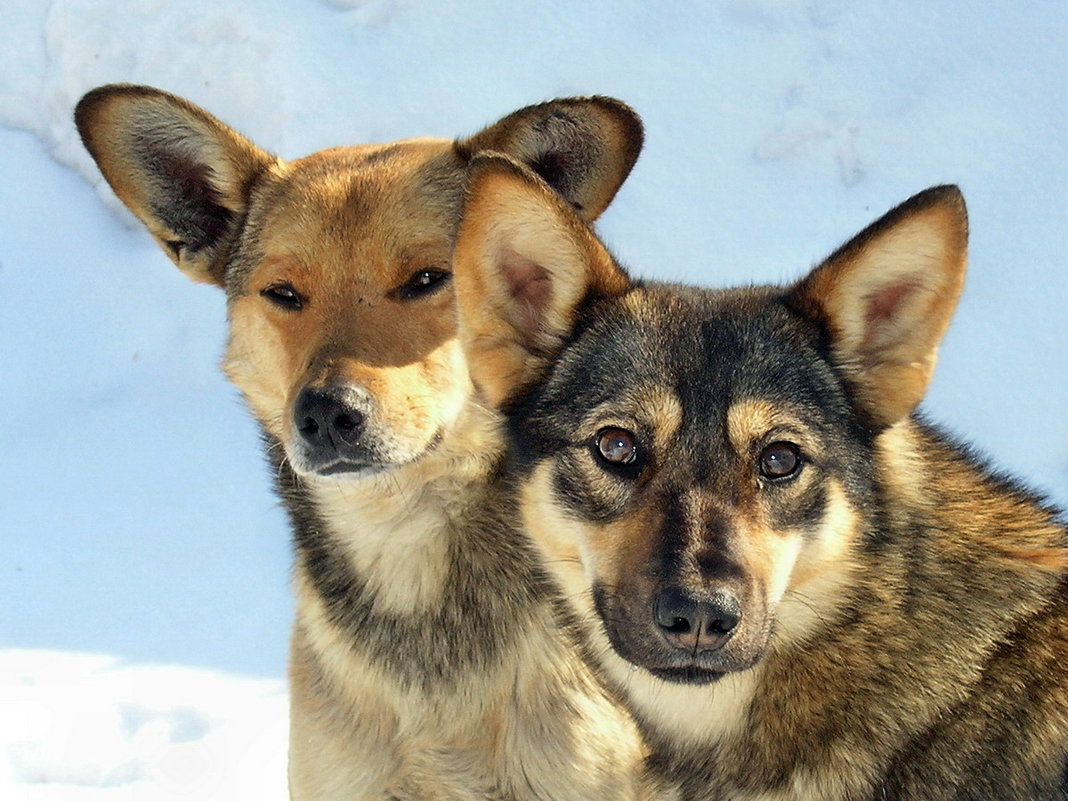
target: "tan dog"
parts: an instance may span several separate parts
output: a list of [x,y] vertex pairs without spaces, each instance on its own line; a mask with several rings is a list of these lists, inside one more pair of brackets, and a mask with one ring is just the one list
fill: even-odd
[[607,206],[639,155],[641,124],[630,108],[606,98],[564,99],[522,109],[472,137],[457,141],[427,139],[333,149],[286,163],[262,150],[202,110],[177,97],[146,87],[108,86],[89,92],[75,111],[79,132],[109,183],[186,275],[226,289],[231,333],[224,364],[261,425],[295,531],[297,615],[292,637],[290,787],[296,799],[626,799],[634,797],[640,753],[635,729],[580,658],[569,621],[516,531],[498,481],[501,447],[493,416],[472,401],[465,362],[456,338],[450,260],[466,162],[484,148],[507,152],[545,175],[585,220],[592,220]]
[[923,396],[963,281],[967,231],[963,200],[954,186],[929,189],[885,215],[794,286],[717,291],[632,282],[576,216],[529,171],[502,156],[477,157],[454,259],[461,323],[474,379],[489,403],[505,408],[524,521],[593,636],[601,663],[628,700],[651,742],[653,771],[679,788],[682,798],[715,801],[1064,801],[1068,796],[1068,536],[1059,515],[912,412]]

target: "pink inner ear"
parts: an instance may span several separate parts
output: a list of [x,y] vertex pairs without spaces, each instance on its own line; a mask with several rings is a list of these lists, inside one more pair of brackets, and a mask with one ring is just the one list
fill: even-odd
[[902,309],[903,301],[909,296],[923,287],[923,282],[917,278],[910,280],[902,280],[884,287],[868,296],[866,302],[865,326],[866,333],[861,347],[865,349],[883,344],[879,342],[887,324],[894,325]]
[[512,302],[511,321],[521,334],[527,343],[531,344],[542,323],[542,316],[549,302],[552,287],[549,274],[543,267],[511,250],[507,250],[503,255],[501,266]]

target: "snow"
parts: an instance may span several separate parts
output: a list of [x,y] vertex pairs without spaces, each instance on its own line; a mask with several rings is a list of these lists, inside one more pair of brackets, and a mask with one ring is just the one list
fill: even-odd
[[286,695],[283,681],[240,678],[212,671],[172,666],[128,665],[111,656],[59,652],[0,650],[0,699],[4,712],[0,719],[0,797],[8,801],[58,801],[96,799],[198,799],[208,801],[245,798],[269,800],[286,798]]
[[[1063,505],[1068,501],[1068,367],[1061,341],[1068,284],[1065,188],[1068,184],[1067,6],[1060,0],[981,4],[960,0],[907,6],[887,0],[712,0],[702,3],[451,0],[228,0],[6,0],[0,47],[6,58],[0,77],[0,392],[6,413],[0,436],[0,641],[1,652],[0,781],[1,798],[278,797],[285,719],[281,682],[290,612],[288,533],[261,456],[255,427],[216,367],[226,337],[222,294],[182,278],[103,185],[70,122],[72,106],[88,88],[111,81],[147,83],[187,96],[272,151],[291,158],[338,143],[469,134],[516,108],[554,96],[602,93],[630,102],[646,120],[647,146],[634,172],[598,229],[636,274],[708,284],[777,281],[798,275],[882,212],[927,185],[957,181],[968,198],[972,230],[970,277],[926,404],[928,412]],[[263,794],[240,789],[262,779]],[[204,780],[195,794],[180,784]]]

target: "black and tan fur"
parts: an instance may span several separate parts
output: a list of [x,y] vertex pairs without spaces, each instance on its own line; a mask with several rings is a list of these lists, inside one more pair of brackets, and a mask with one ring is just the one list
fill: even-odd
[[954,186],[929,189],[889,212],[794,285],[716,291],[631,281],[581,222],[529,171],[502,156],[475,159],[454,261],[463,337],[476,383],[489,402],[504,409],[526,526],[595,640],[603,667],[626,696],[654,749],[650,767],[688,799],[715,801],[999,801],[1068,799],[1068,538],[1058,513],[916,414],[963,282],[967,232],[964,202]]
[[605,209],[639,155],[641,122],[626,105],[604,98],[558,100],[520,110],[467,140],[424,139],[331,149],[288,163],[269,154],[189,102],[147,87],[109,86],[89,92],[76,109],[77,128],[108,182],[186,275],[225,289],[231,330],[223,366],[257,417],[294,528],[297,611],[292,635],[290,789],[294,799],[605,799],[634,799],[641,755],[636,729],[580,659],[573,628],[501,498],[499,462],[503,448],[494,415],[474,401],[457,334],[449,261],[467,161],[486,147],[506,152],[544,174],[586,221]]

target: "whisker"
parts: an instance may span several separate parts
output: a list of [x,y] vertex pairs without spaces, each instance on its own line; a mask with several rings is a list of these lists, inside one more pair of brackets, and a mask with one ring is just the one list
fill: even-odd
[[790,590],[783,594],[783,601],[788,601],[795,602],[803,606],[813,613],[816,618],[823,624],[828,624],[827,620],[812,598],[802,593],[795,590]]

